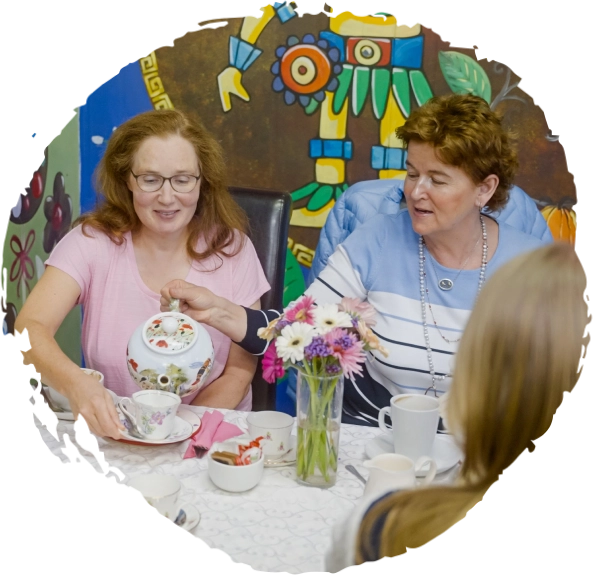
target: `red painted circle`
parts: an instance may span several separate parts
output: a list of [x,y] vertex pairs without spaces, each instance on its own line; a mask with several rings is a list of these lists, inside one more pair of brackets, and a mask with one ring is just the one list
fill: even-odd
[[[329,80],[331,73],[331,68],[329,60],[325,53],[316,46],[312,45],[297,45],[288,49],[282,57],[280,69],[281,78],[288,89],[298,94],[311,94],[319,91],[324,88]],[[300,57],[304,57],[309,59],[315,67],[316,73],[314,79],[308,84],[303,85],[296,82],[292,76],[291,68],[294,61]]]
[[43,180],[39,172],[35,172],[31,181],[30,187],[33,197],[37,199],[40,198],[43,193]]

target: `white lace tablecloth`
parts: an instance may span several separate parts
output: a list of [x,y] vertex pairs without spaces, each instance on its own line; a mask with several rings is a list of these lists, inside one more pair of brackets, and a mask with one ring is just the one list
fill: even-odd
[[[154,472],[175,475],[182,483],[182,503],[192,503],[201,513],[201,521],[193,530],[193,534],[211,546],[227,553],[234,561],[244,563],[259,571],[297,573],[323,571],[325,554],[329,546],[332,526],[351,511],[363,493],[363,484],[344,468],[347,463],[353,464],[365,478],[369,473],[361,464],[365,458],[365,443],[382,433],[378,428],[342,424],[341,428],[338,472],[336,485],[327,489],[304,486],[296,483],[296,467],[266,468],[261,482],[252,490],[236,494],[220,490],[208,478],[207,459],[182,459],[189,441],[166,446],[136,446],[102,438],[98,439],[100,449],[108,463],[122,471],[127,477]],[[41,425],[40,431],[47,445],[57,456],[66,462],[67,458],[62,452],[61,444]],[[221,410],[226,420],[246,430],[246,412]],[[61,421],[58,426],[59,439],[65,432],[75,444],[73,423]],[[454,469],[435,478],[439,482],[450,481],[458,470]],[[201,416],[206,408],[189,407]],[[99,465],[89,453],[88,460],[99,470]]]

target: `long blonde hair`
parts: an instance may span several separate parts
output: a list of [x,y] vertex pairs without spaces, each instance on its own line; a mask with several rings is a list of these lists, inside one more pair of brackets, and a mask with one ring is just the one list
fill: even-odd
[[[85,233],[87,226],[102,231],[116,244],[121,245],[124,233],[138,231],[142,225],[134,209],[132,196],[127,183],[134,157],[143,141],[151,137],[163,138],[178,134],[192,145],[199,160],[201,175],[200,196],[194,217],[188,225],[187,252],[191,259],[198,261],[205,259],[214,254],[236,255],[243,247],[244,237],[242,233],[232,253],[228,249],[235,240],[235,230],[245,233],[247,226],[247,217],[231,196],[226,186],[226,168],[221,147],[196,117],[174,110],[152,110],[133,117],[118,127],[109,139],[105,153],[98,166],[96,174],[96,184],[101,200],[93,210],[81,215],[72,225],[82,224]],[[202,235],[207,243],[203,252],[196,252],[197,239]]]
[[460,343],[447,408],[449,430],[461,441],[465,456],[457,485],[395,493],[377,502],[364,517],[359,530],[356,557],[357,563],[400,554],[429,541],[463,518],[501,474],[525,449],[534,450],[533,440],[544,434],[549,427],[566,391],[571,391],[579,378],[578,363],[589,337],[582,336],[589,319],[583,295],[586,283],[585,273],[571,245],[562,242],[552,244],[513,259],[492,275],[479,296]]

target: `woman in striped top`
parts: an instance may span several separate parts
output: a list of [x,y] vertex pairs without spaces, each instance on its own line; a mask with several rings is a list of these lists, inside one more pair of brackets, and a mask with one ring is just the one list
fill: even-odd
[[[498,267],[515,256],[543,245],[542,241],[481,213],[484,207],[491,214],[505,205],[518,162],[510,137],[498,117],[483,99],[475,96],[454,94],[435,98],[413,112],[396,134],[407,146],[407,172],[404,189],[407,208],[395,214],[375,216],[356,229],[337,249],[306,293],[322,303],[337,302],[345,296],[369,302],[377,311],[377,323],[373,330],[390,353],[387,359],[368,352],[363,375],[344,382],[343,422],[376,426],[378,410],[388,405],[392,396],[401,393],[433,393],[438,397],[448,390],[457,346],[476,297],[487,278]],[[258,330],[278,313],[246,310],[202,290],[194,291],[182,281],[165,285],[161,302],[165,308],[171,296],[186,300],[187,313],[228,335],[253,354],[262,354],[267,343],[256,336]]]

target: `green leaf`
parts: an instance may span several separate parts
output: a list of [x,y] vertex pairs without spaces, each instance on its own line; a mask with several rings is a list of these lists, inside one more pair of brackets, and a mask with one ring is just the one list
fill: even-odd
[[333,112],[335,115],[339,114],[342,109],[347,96],[348,95],[353,74],[353,66],[345,63],[342,71],[338,77],[339,85],[335,92],[333,103]]
[[354,74],[352,96],[352,109],[355,115],[358,116],[362,110],[368,94],[370,83],[370,67],[358,66],[354,70]]
[[303,294],[306,288],[304,278],[299,264],[291,251],[287,249],[283,301],[283,307],[285,307],[291,302],[295,300]]
[[383,118],[385,112],[390,86],[391,75],[390,71],[382,68],[376,68],[372,70],[372,95],[373,109],[375,117],[380,120]]
[[317,109],[319,105],[319,103],[315,98],[311,98],[310,102],[304,110],[307,115],[312,115]]
[[479,63],[471,57],[458,52],[450,51],[439,51],[439,63],[445,79],[453,92],[461,94],[472,94],[482,97],[486,102],[491,103],[491,86],[490,81],[486,73]]
[[419,70],[411,70],[409,73],[409,77],[414,95],[419,105],[421,106],[433,97],[433,93],[423,72]]

